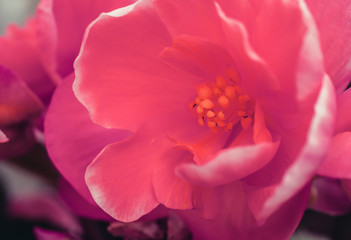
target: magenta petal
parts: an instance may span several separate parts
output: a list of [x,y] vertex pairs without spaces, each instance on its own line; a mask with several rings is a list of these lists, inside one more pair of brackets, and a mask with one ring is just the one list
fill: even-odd
[[155,136],[153,129],[145,126],[132,136],[124,141],[108,145],[88,167],[86,173],[85,178],[88,186],[94,199],[101,208],[115,219],[127,222],[134,221],[154,209],[159,203],[156,198],[152,182],[153,169],[158,166],[159,162],[165,160],[161,158],[163,153],[172,144],[168,139]]
[[202,184],[217,185],[231,182],[242,178],[256,171],[261,168],[273,158],[279,146],[279,141],[274,142],[265,142],[254,145],[241,146],[228,148],[221,151],[209,162],[200,166],[193,163],[185,163],[176,168],[178,174],[182,177],[196,184]]
[[318,170],[318,174],[329,177],[334,178],[342,179],[344,178],[351,179],[351,163],[350,159],[351,153],[351,131],[347,132],[343,132],[338,134],[332,138],[331,145],[325,160]]
[[[330,81],[328,76],[325,76],[321,90],[314,109],[314,115],[310,126],[305,144],[294,163],[286,170],[284,176],[271,194],[263,204],[262,210],[258,217],[260,219],[264,219],[273,213],[283,203],[287,200],[303,187],[313,176],[321,163],[328,149],[333,129],[335,110],[335,96],[334,89]],[[260,194],[265,194],[263,189]],[[255,197],[253,195],[253,202]]]
[[307,5],[312,13],[317,25],[319,32],[325,63],[326,70],[334,84],[337,92],[340,93],[344,91],[351,78],[351,62],[350,58],[351,52],[351,30],[349,26],[351,19],[351,3],[347,0],[327,1],[329,0],[306,0]]
[[10,125],[18,123],[22,121],[27,120],[39,114],[43,109],[43,105],[39,98],[31,91],[23,81],[16,76],[14,74],[12,71],[0,65],[0,125]]
[[313,180],[312,185],[316,192],[316,199],[310,207],[311,209],[331,215],[336,215],[345,214],[350,211],[351,207],[351,203],[344,190],[341,185],[340,180],[333,179],[322,177],[318,177]]
[[129,135],[128,131],[106,129],[94,124],[90,121],[88,113],[85,108],[81,105],[75,97],[72,90],[72,85],[74,76],[71,76],[61,83],[57,89],[53,97],[46,116],[45,125],[45,137],[47,149],[52,161],[64,177],[72,184],[74,188],[88,200],[93,203],[94,202],[84,180],[85,171],[87,167],[102,149],[108,144],[123,139]]
[[38,21],[38,33],[41,45],[44,49],[41,53],[47,68],[54,76],[57,74],[63,78],[73,72],[73,62],[78,54],[85,29],[94,19],[98,17],[100,13],[111,11],[118,8],[123,7],[134,2],[133,0],[106,0],[102,1],[98,0],[94,0],[87,2],[80,0],[42,0],[37,11]]
[[3,143],[9,141],[9,140],[5,134],[0,130],[0,143]]

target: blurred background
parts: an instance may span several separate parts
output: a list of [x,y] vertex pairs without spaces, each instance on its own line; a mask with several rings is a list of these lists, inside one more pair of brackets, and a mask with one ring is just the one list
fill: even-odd
[[40,0],[0,0],[0,33],[2,34],[7,24],[13,22],[19,23],[21,25],[24,23],[26,18],[31,15],[34,14],[36,6],[39,1]]

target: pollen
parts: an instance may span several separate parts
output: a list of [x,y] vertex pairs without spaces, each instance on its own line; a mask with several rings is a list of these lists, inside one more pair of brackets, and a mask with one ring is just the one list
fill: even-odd
[[190,102],[189,107],[194,111],[197,116],[199,126],[209,127],[213,132],[217,132],[221,130],[225,132],[231,132],[233,128],[236,124],[240,124],[243,129],[247,129],[252,126],[254,110],[254,101],[251,100],[249,95],[245,93],[241,87],[241,82],[240,75],[232,68],[227,68],[222,74],[217,76],[213,81],[209,81],[200,85],[196,88],[197,94],[194,101]]

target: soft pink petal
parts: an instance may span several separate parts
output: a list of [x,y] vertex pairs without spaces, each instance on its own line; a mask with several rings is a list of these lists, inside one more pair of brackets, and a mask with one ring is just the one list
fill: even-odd
[[153,184],[157,200],[164,205],[169,208],[180,209],[189,209],[193,208],[193,201],[192,196],[193,192],[193,188],[192,184],[187,181],[183,179],[178,177],[175,173],[175,169],[177,165],[186,162],[193,162],[193,155],[186,149],[180,147],[176,147],[166,151],[163,156],[163,160],[158,163],[158,165],[154,166],[153,179]]
[[128,132],[120,130],[109,130],[94,124],[90,121],[88,113],[85,108],[81,105],[75,97],[72,90],[72,85],[74,76],[71,76],[61,83],[57,89],[53,97],[45,119],[45,134],[46,146],[51,159],[57,168],[62,174],[84,198],[93,203],[93,200],[84,180],[84,175],[87,167],[97,155],[107,144],[121,140],[128,136]]
[[349,26],[351,19],[351,5],[349,1],[345,0],[332,1],[324,0],[305,0],[312,13],[317,25],[321,42],[326,70],[331,78],[338,93],[343,92],[350,81],[351,75],[351,62],[350,58],[351,54],[351,30]]
[[[308,132],[307,138],[303,147],[299,152],[294,162],[289,165],[277,164],[277,161],[272,161],[276,165],[269,165],[262,171],[258,171],[259,175],[255,175],[251,176],[250,184],[257,185],[270,183],[271,186],[266,189],[258,188],[256,193],[251,193],[248,199],[249,205],[253,206],[251,203],[258,197],[264,196],[268,200],[257,203],[262,205],[255,209],[262,209],[257,211],[256,218],[263,220],[274,212],[283,203],[303,187],[314,175],[318,167],[322,162],[328,148],[333,129],[335,110],[335,94],[332,84],[327,76],[325,76],[323,85],[314,109],[314,114]],[[281,163],[290,161],[291,154],[283,149],[279,154]]]
[[5,134],[0,130],[0,143],[3,143],[9,141],[9,140]]
[[28,20],[25,26],[22,29],[15,25],[10,25],[6,30],[6,34],[4,37],[0,37],[0,64],[10,69],[24,81],[27,85],[44,103],[48,103],[55,86],[47,74],[40,60],[38,41],[36,34],[38,20],[34,18]]
[[275,75],[274,75],[265,61],[258,56],[250,45],[246,29],[245,28],[242,23],[233,19],[227,17],[218,4],[217,7],[218,15],[220,16],[223,30],[227,39],[227,47],[236,65],[236,69],[241,79],[241,86],[245,92],[249,94],[255,100],[265,96],[275,96],[280,87]]
[[349,89],[342,93],[337,95],[337,111],[335,129],[335,133],[339,133],[345,131],[350,131],[351,129],[351,113],[350,109],[351,103],[351,88],[349,88]]
[[341,185],[340,181],[335,179],[328,178],[322,177],[318,177],[313,180],[312,185],[316,192],[316,198],[312,205],[308,208],[331,215],[336,215],[345,214],[350,211],[351,207],[351,203],[344,190]]
[[[196,92],[192,83],[197,83],[199,79],[173,69],[162,62],[159,55],[166,46],[171,46],[171,39],[166,29],[160,21],[149,0],[144,0],[125,8],[106,14],[102,14],[89,28],[79,56],[75,64],[76,74],[76,80],[74,84],[74,89],[77,96],[90,112],[92,120],[108,128],[120,128],[134,130],[150,119],[158,126],[164,126],[163,118],[173,117],[172,123],[178,121],[177,116],[187,112],[192,97]],[[193,122],[198,121],[194,117]]]
[[341,179],[344,178],[351,179],[351,163],[350,159],[351,153],[351,131],[347,132],[343,132],[336,135],[332,138],[331,144],[326,157],[324,161],[318,170],[318,174],[328,177]]
[[[45,49],[41,53],[45,63],[50,62],[46,66],[53,75],[57,74],[62,78],[73,72],[73,62],[78,54],[83,36],[85,30],[89,23],[101,14],[99,13],[111,11],[118,8],[123,7],[134,2],[133,0],[102,0],[104,1],[96,0],[83,1],[81,0],[42,0],[38,7],[37,14],[39,21],[39,26],[38,30],[41,44]],[[50,32],[46,30],[50,28]]]
[[191,163],[185,163],[177,167],[177,174],[190,181],[197,184],[202,184],[217,185],[231,182],[242,178],[260,169],[273,158],[279,146],[279,140],[274,142],[264,142],[254,145],[241,146],[228,148],[221,151],[209,162],[201,166]]
[[36,116],[43,110],[43,104],[37,96],[33,94],[33,93],[22,80],[17,77],[12,71],[0,65],[0,125],[10,125],[18,123],[22,121],[27,120]]
[[163,160],[162,155],[165,150],[173,145],[169,139],[155,135],[153,129],[147,126],[145,126],[132,136],[124,141],[108,145],[88,167],[86,173],[85,178],[88,186],[94,199],[101,208],[114,218],[118,220],[128,222],[136,220],[156,207],[159,203],[156,198],[153,187],[152,180],[153,169]]
[[288,99],[295,99],[300,101],[312,94],[319,88],[324,73],[323,64],[323,58],[320,47],[317,30],[312,17],[303,1],[262,1],[260,8],[260,13],[256,20],[252,34],[250,37],[251,43],[257,53],[267,64],[275,74],[280,85],[280,100],[286,100],[282,103],[286,104]]
[[167,27],[173,37],[185,34],[205,38],[218,43],[223,43],[225,39],[222,31],[220,27],[220,22],[215,9],[214,1],[210,0],[183,0],[173,1],[167,0],[163,1],[157,0],[154,3],[158,14]]

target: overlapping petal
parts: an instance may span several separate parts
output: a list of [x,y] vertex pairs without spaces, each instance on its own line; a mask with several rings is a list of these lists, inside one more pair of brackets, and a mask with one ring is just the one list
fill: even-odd
[[57,168],[68,181],[72,184],[74,188],[88,200],[93,203],[94,202],[84,181],[84,175],[87,167],[101,150],[108,144],[123,139],[129,135],[128,131],[118,130],[111,130],[105,129],[100,126],[96,125],[90,121],[88,113],[74,96],[72,89],[72,85],[74,78],[73,74],[61,83],[55,92],[46,116],[45,125],[46,146],[51,159]]
[[162,155],[165,149],[172,146],[172,142],[166,138],[154,136],[152,130],[146,127],[141,129],[132,136],[124,141],[108,145],[94,160],[88,167],[85,178],[90,191],[94,199],[103,210],[116,219],[128,222],[136,220],[154,209],[159,203],[156,198],[152,183],[152,176],[154,167],[162,160]]

